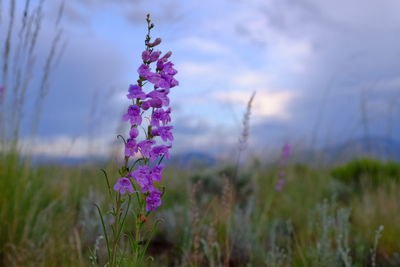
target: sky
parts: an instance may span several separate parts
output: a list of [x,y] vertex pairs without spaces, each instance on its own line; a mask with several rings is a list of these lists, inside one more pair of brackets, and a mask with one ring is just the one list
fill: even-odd
[[[46,0],[44,4],[43,21],[37,54],[40,61],[49,50],[49,45],[54,35],[54,25],[63,2],[63,16],[59,24],[63,28],[62,42],[65,47],[58,67],[52,73],[49,93],[45,101],[34,153],[52,156],[73,156],[108,155],[118,133],[128,134],[120,117],[129,104],[125,96],[129,85],[135,82],[146,30],[145,15],[151,13],[155,28],[151,36],[163,38],[160,50],[173,52],[172,60],[178,72],[179,87],[173,88],[171,95],[175,132],[174,153],[198,151],[216,154],[230,153],[236,149],[242,126],[242,117],[251,94],[256,91],[250,122],[249,149],[256,153],[281,147],[286,142],[305,147],[309,146],[324,147],[342,143],[366,135],[397,139],[400,135],[400,15],[400,2],[395,0],[348,0],[207,0],[199,1],[177,0],[67,0]],[[9,0],[2,2],[1,42],[5,37],[8,16]],[[29,131],[22,133],[22,145],[29,146]],[[22,13],[24,1],[17,1],[17,14]],[[42,70],[38,66],[33,72],[38,74]],[[33,8],[38,1],[30,1]]]

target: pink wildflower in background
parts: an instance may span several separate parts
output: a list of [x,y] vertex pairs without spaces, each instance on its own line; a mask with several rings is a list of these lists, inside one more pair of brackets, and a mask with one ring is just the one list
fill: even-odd
[[287,143],[283,146],[280,161],[279,165],[280,165],[279,177],[277,182],[275,186],[275,190],[278,192],[282,190],[285,183],[286,183],[285,178],[286,175],[285,170],[286,164],[291,152],[291,146]]

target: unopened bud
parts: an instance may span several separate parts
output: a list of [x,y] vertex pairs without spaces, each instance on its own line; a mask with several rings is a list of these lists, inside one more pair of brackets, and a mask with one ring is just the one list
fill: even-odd
[[166,53],[163,57],[164,58],[168,59],[172,54],[172,52],[170,51]]
[[159,45],[161,42],[161,38],[156,38],[154,42],[148,44],[148,47],[153,47]]

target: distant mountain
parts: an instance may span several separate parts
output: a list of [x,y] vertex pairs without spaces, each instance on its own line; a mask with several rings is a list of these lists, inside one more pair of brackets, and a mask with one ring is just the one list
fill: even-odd
[[198,166],[214,166],[217,164],[218,160],[211,155],[206,153],[193,151],[191,152],[184,153],[177,155],[171,157],[171,158],[168,162],[179,167],[184,168]]
[[[341,144],[334,145],[318,150],[314,150],[306,149],[295,151],[292,158],[295,162],[301,162],[307,164],[333,164],[346,162],[355,158],[364,157],[369,157],[384,160],[389,160],[400,161],[400,142],[389,138],[374,137],[368,139],[362,138],[350,140]],[[173,155],[165,163],[182,168],[207,167],[214,166],[220,162],[218,158],[211,154],[195,151],[187,151],[189,152]],[[106,163],[109,158],[103,157],[61,157],[39,156],[34,156],[32,160],[34,165],[51,164],[71,166],[92,163],[101,164]],[[271,157],[265,157],[275,160],[277,154],[271,154]]]
[[57,165],[68,166],[83,165],[91,163],[104,163],[108,162],[106,157],[70,157],[66,156],[62,157],[58,156],[57,157],[51,156],[36,155],[32,157],[32,163],[34,166],[43,165]]
[[[33,165],[60,165],[69,166],[82,165],[91,163],[102,164],[107,162],[108,158],[104,157],[66,157],[55,157],[49,156],[37,155],[32,157],[32,161]],[[193,151],[172,156],[170,159],[165,161],[173,165],[178,166],[182,168],[198,166],[214,166],[218,161],[211,155],[205,153]]]

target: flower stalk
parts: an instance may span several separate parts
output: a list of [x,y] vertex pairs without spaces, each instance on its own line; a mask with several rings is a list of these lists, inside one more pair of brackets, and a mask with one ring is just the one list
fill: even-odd
[[[125,139],[122,135],[118,135],[124,142],[124,163],[119,172],[120,177],[111,189],[110,182],[105,172],[109,195],[113,202],[113,207],[110,212],[113,222],[111,226],[111,233],[107,233],[104,217],[99,209],[108,255],[107,266],[119,266],[124,263],[133,266],[142,266],[147,264],[146,251],[154,234],[158,220],[154,224],[149,232],[144,232],[143,228],[147,221],[148,216],[161,205],[165,188],[160,188],[159,184],[162,180],[164,167],[162,161],[169,158],[169,151],[172,147],[173,135],[173,126],[169,125],[171,121],[171,109],[169,105],[170,101],[168,96],[170,89],[180,84],[173,76],[178,72],[174,69],[174,65],[169,59],[173,53],[169,52],[161,56],[162,52],[154,49],[161,43],[160,37],[152,41],[150,33],[154,25],[151,21],[149,14],[146,18],[147,26],[147,34],[145,40],[145,49],[141,55],[142,63],[139,67],[137,83],[129,86],[127,98],[132,102],[127,111],[123,116],[123,120],[130,123],[129,138]],[[127,227],[126,222],[127,217],[132,214],[135,222],[133,231],[124,234]],[[150,91],[146,92],[145,86],[150,85]]]

